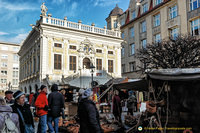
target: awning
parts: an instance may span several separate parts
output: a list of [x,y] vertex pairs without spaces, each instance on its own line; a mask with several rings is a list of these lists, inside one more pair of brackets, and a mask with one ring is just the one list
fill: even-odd
[[148,70],[147,73],[150,78],[155,79],[161,80],[174,81],[183,81],[196,80],[200,80],[200,68],[192,68],[182,69],[177,68],[173,69],[156,69]]
[[136,79],[138,80],[134,80],[123,83],[116,84],[115,83],[113,87],[119,89],[129,89],[139,91],[147,91],[148,89],[148,87],[147,80],[143,79]]

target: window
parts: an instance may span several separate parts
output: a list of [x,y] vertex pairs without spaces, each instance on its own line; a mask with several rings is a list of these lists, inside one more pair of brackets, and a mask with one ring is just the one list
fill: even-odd
[[125,73],[125,64],[122,64],[122,73]]
[[145,38],[144,40],[141,41],[142,47],[144,49],[146,49],[147,42]]
[[76,56],[70,56],[70,70],[72,70],[76,71]]
[[8,57],[8,55],[4,54],[2,54],[1,57],[3,59],[7,59]]
[[61,70],[62,60],[62,56],[59,54],[54,54],[54,69],[56,69]]
[[200,0],[190,0],[190,9],[191,11],[196,9],[200,7]]
[[114,20],[114,28],[117,28],[117,20]]
[[18,55],[13,55],[13,59],[14,61],[18,61],[19,59]]
[[1,83],[7,83],[7,79],[1,79]]
[[146,32],[146,21],[143,21],[141,24],[141,30],[142,32]]
[[3,46],[2,45],[1,50],[8,50],[8,47],[7,46]]
[[108,51],[108,54],[113,54],[113,51]]
[[15,85],[18,85],[18,79],[13,79],[13,83],[11,84]]
[[125,49],[126,48],[122,47],[121,52],[121,56],[124,57],[125,55]]
[[155,43],[157,43],[161,41],[161,37],[160,34],[157,34],[153,37],[155,37]]
[[13,47],[13,51],[18,52],[19,50],[19,48],[17,47]]
[[200,18],[196,19],[192,21],[191,22],[191,32],[193,36],[196,35],[200,35],[200,30],[199,32],[200,26]]
[[135,53],[135,44],[131,44],[130,47],[131,47],[130,52],[131,55],[134,55]]
[[147,12],[148,10],[148,3],[145,3],[143,6],[143,13]]
[[13,68],[14,70],[18,70],[19,68],[19,64],[13,64]]
[[156,0],[155,3],[155,5],[157,5],[163,2],[163,0]]
[[108,22],[107,27],[109,29],[111,29],[111,22]]
[[160,26],[160,14],[158,14],[154,16],[154,27]]
[[62,44],[56,43],[54,43],[54,47],[57,47],[62,48]]
[[7,75],[7,71],[3,71],[2,69],[1,74],[2,75]]
[[102,70],[102,59],[96,59],[96,69],[98,70]]
[[70,49],[76,50],[76,46],[70,45]]
[[132,19],[135,19],[136,17],[136,11],[133,11],[132,14]]
[[169,11],[170,19],[172,19],[176,17],[177,17],[178,14],[177,5],[175,5],[171,7],[170,6]]
[[113,60],[108,60],[108,72],[113,73]]
[[121,38],[124,39],[124,32],[121,33]]
[[2,62],[1,65],[1,67],[7,67],[7,62]]
[[18,71],[13,71],[13,77],[18,77]]
[[178,36],[178,32],[179,32],[178,28],[174,28],[170,30],[170,34],[173,39],[176,39]]
[[130,37],[134,37],[134,27],[131,27],[130,30]]
[[102,53],[102,50],[100,49],[96,49],[97,54],[98,53]]
[[121,26],[125,24],[125,19],[123,19],[125,18],[121,19],[120,24],[121,22]]
[[130,72],[136,71],[135,70],[135,62],[130,62],[129,64],[129,68]]

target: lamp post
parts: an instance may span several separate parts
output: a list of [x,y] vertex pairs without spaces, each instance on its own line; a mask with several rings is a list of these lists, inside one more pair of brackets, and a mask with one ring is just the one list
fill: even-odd
[[93,75],[95,66],[93,66],[93,63],[90,67],[91,71],[91,77],[92,79],[91,86],[93,89]]

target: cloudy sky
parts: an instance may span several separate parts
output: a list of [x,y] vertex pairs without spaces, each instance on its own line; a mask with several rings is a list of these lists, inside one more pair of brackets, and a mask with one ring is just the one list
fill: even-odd
[[0,0],[0,41],[8,42],[19,43],[25,38],[31,29],[30,24],[35,24],[36,22],[40,17],[40,6],[42,2],[45,2],[48,9],[48,13],[52,13],[52,17],[63,19],[66,15],[69,21],[78,22],[78,20],[82,20],[83,25],[84,24],[90,25],[93,21],[97,27],[103,28],[103,26],[107,24],[106,23],[105,18],[107,18],[110,12],[116,5],[116,4],[125,11],[128,7],[129,3],[129,0]]

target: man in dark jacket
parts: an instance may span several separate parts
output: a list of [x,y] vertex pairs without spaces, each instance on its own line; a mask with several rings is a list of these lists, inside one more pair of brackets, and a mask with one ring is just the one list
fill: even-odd
[[93,96],[92,98],[92,93],[91,89],[87,89],[83,92],[81,101],[79,102],[78,109],[78,116],[80,119],[80,133],[103,133],[103,132],[101,128],[99,118],[99,114],[95,104],[92,100]]
[[[48,125],[50,133],[54,133],[52,132],[58,133],[58,127],[59,117],[61,116],[61,112],[64,107],[64,98],[62,94],[58,92],[58,88],[57,84],[53,84],[51,88],[51,91],[53,91],[49,94],[48,99],[49,108],[50,110],[48,114]],[[54,127],[53,129],[52,122],[53,120],[54,122]]]
[[[25,124],[30,125],[34,128],[34,125],[32,113],[30,109],[30,105],[25,103],[25,94],[22,92],[18,90],[18,91],[15,92],[13,96],[14,96],[15,102],[13,105],[11,105],[13,112],[13,113],[17,113],[19,117],[20,128],[20,132],[23,133],[24,133],[24,128],[25,130],[24,125],[22,119],[24,119]],[[23,118],[21,118],[19,111],[21,112]]]
[[5,92],[5,99],[7,104],[10,105],[14,104],[13,93],[13,92],[9,90]]

